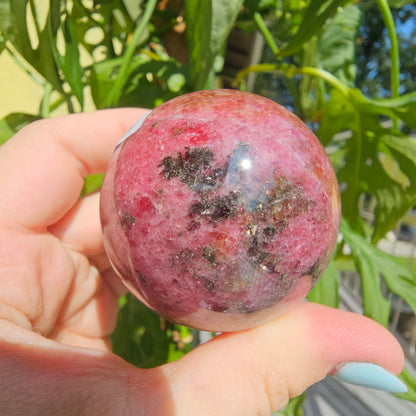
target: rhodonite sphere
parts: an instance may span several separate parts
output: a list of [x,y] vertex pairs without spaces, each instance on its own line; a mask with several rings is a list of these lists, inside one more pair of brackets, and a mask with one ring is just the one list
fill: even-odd
[[113,267],[131,292],[147,306],[168,320],[194,328],[218,332],[239,330],[260,325],[278,316],[292,303],[302,300],[319,279],[329,263],[337,237],[340,218],[340,199],[336,177],[324,149],[309,128],[290,112],[276,103],[258,95],[232,90],[209,90],[187,94],[168,101],[147,114],[116,148],[110,160],[101,190],[101,217],[106,250]]

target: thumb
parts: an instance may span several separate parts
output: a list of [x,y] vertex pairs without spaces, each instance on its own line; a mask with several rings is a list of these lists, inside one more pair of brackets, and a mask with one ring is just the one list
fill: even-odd
[[394,337],[383,327],[371,320],[356,314],[309,303],[302,303],[293,307],[285,315],[266,325],[242,332],[223,334],[202,345],[178,361],[167,365],[164,369],[171,386],[177,414],[184,415],[251,415],[255,414],[266,415],[284,407],[290,398],[299,395],[311,385],[320,380],[342,363],[352,362],[373,363],[375,368],[380,370],[402,387],[401,382],[390,373],[399,374],[404,364],[404,357],[400,346]]

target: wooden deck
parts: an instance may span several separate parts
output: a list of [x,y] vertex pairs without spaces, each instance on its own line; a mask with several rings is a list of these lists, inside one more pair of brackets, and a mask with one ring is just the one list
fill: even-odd
[[321,382],[316,384],[308,389],[307,393],[307,397],[303,405],[304,416],[416,416],[416,404],[398,398],[392,394],[376,390],[341,383],[331,377],[327,377]]

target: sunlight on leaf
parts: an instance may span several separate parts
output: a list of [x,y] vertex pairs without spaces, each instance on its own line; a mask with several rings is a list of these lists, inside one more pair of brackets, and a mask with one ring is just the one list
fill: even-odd
[[381,152],[377,153],[377,157],[387,175],[401,186],[403,190],[404,190],[410,186],[410,181],[408,177],[401,171],[399,163],[389,155]]

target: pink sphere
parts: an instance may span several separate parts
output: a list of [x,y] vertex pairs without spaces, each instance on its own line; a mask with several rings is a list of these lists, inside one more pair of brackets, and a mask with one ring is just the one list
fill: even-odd
[[187,94],[171,100],[154,109],[116,149],[110,161],[101,191],[101,215],[106,251],[113,266],[130,291],[147,306],[168,320],[191,327],[212,331],[233,331],[260,325],[280,315],[287,306],[304,298],[326,269],[336,242],[340,218],[340,197],[335,173],[321,144],[307,126],[285,108],[261,96],[232,90],[210,90]]

